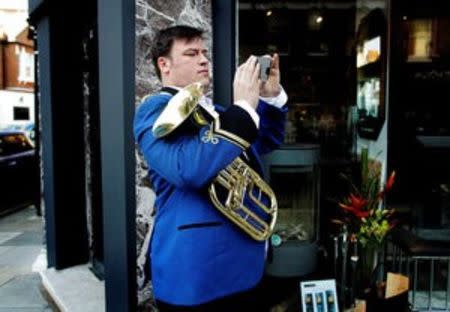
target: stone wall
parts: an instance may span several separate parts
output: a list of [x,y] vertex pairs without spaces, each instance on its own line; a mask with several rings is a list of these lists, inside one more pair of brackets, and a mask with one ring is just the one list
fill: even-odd
[[[136,107],[138,106],[142,97],[158,90],[161,86],[151,61],[152,57],[150,51],[154,36],[160,29],[175,25],[188,25],[205,29],[205,38],[208,46],[211,51],[211,0],[136,0]],[[144,269],[152,225],[152,214],[155,195],[150,186],[147,175],[147,165],[137,149],[136,151],[136,160],[137,164],[136,173],[137,237],[137,272],[139,305],[147,311],[152,309],[152,297],[151,286],[144,273]]]

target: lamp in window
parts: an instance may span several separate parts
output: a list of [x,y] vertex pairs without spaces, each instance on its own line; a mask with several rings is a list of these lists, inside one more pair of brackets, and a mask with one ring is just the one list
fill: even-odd
[[312,9],[308,17],[308,26],[310,30],[319,30],[322,26],[324,19],[324,17],[323,10],[320,10],[316,8],[314,9]]
[[324,12],[323,7],[321,1],[318,1],[317,6],[316,6],[310,10],[308,18],[308,27],[312,30],[319,30],[322,26],[324,19]]

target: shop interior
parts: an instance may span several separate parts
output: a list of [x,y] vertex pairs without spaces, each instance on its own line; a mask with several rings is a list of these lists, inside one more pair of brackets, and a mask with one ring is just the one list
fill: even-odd
[[[395,170],[395,184],[380,206],[395,210],[395,226],[401,233],[387,235],[383,245],[382,262],[376,273],[382,281],[388,272],[397,272],[409,277],[407,300],[413,308],[439,306],[449,309],[450,285],[449,271],[450,263],[450,131],[448,96],[450,82],[450,4],[439,0],[428,1],[304,0],[293,1],[240,0],[237,20],[238,46],[238,63],[243,62],[249,55],[280,54],[281,82],[289,97],[285,140],[281,149],[265,159],[266,173],[279,199],[279,220],[275,232],[280,239],[272,249],[274,262],[269,262],[267,272],[277,278],[291,278],[293,286],[300,279],[335,279],[340,307],[350,307],[359,293],[353,289],[357,283],[352,271],[352,253],[342,241],[342,225],[332,222],[343,213],[339,205],[341,198],[350,191],[342,176],[353,176],[360,170],[363,149],[369,147],[369,162],[378,170],[381,186]],[[420,241],[425,260],[418,260],[414,247],[402,245],[399,241]],[[431,245],[443,252],[430,251]],[[437,293],[442,297],[440,301],[435,298]]]

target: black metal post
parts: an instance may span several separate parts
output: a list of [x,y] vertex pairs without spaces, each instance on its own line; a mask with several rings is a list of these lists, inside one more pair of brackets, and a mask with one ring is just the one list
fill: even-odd
[[132,130],[132,124],[135,106],[135,1],[121,0],[98,0],[99,72],[100,122],[103,202],[103,222],[106,307],[106,311],[136,311],[137,296],[136,291],[136,281],[135,184],[135,148]]
[[53,168],[53,137],[51,133],[53,126],[53,122],[51,105],[52,101],[52,87],[51,83],[52,77],[50,62],[51,57],[50,40],[50,24],[48,14],[36,16],[36,14],[42,12],[43,5],[43,1],[30,1],[29,5],[30,9],[31,21],[35,27],[37,34],[37,48],[39,51],[39,71],[38,75],[40,90],[41,115],[42,119],[46,121],[42,126],[42,131],[41,135],[43,148],[42,151],[42,164],[44,173],[43,182],[45,186],[44,198],[46,209],[46,233],[47,255],[48,267],[54,267],[56,263],[56,244],[55,199],[54,184],[55,176]]
[[83,147],[84,143],[84,131],[82,122],[84,114],[82,102],[83,94],[80,63],[82,54],[80,24],[84,22],[79,13],[83,11],[83,2],[79,2],[71,7],[71,15],[57,5],[44,0],[38,1],[30,0],[30,22],[36,26],[39,55],[39,77],[41,102],[44,185],[44,190],[48,263],[50,267],[60,269],[87,262],[89,254],[87,232],[85,198],[85,167]]
[[233,79],[236,66],[236,3],[238,3],[234,0],[229,1],[212,1],[213,42],[213,62],[214,66],[213,71],[214,97],[214,102],[227,108],[233,101]]

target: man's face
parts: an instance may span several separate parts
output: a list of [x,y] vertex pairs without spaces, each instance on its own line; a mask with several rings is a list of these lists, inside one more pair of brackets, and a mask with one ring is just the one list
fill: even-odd
[[207,50],[202,39],[200,38],[194,38],[188,42],[186,39],[175,39],[168,57],[161,57],[158,63],[160,66],[163,84],[180,87],[184,87],[195,82],[200,82],[206,87],[210,81],[209,62],[207,55]]

